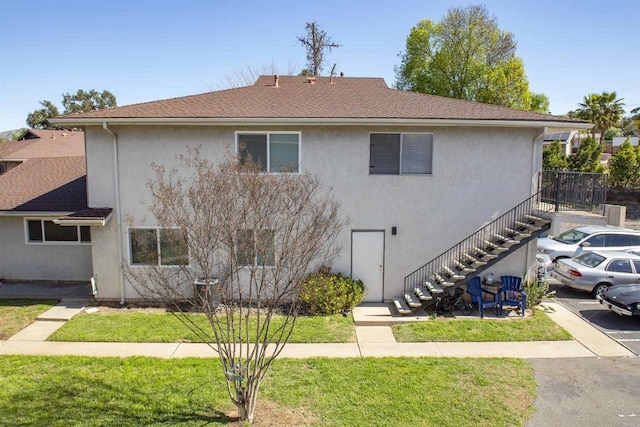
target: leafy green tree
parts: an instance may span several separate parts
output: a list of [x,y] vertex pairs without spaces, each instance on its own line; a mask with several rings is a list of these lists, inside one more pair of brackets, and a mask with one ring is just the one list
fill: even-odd
[[[115,107],[117,106],[116,97],[110,92],[105,90],[101,92],[94,90],[85,91],[81,89],[74,95],[67,93],[63,94],[62,104],[64,108],[63,114],[69,114],[90,111],[100,109]],[[61,129],[49,123],[49,119],[60,115],[58,108],[49,100],[39,101],[43,108],[38,109],[28,115],[26,121],[27,125],[32,128],[41,129]]]
[[554,141],[548,146],[543,148],[543,170],[564,170],[568,169],[569,164],[568,159],[564,152],[562,145],[559,141]]
[[605,136],[605,140],[611,140],[615,137],[619,137],[624,136],[622,129],[619,127],[613,126],[606,132]]
[[604,167],[600,163],[600,158],[602,151],[602,145],[598,143],[593,137],[586,137],[580,144],[576,153],[571,156],[571,169],[575,171],[584,172],[602,173],[604,171]]
[[622,131],[624,136],[630,136],[635,134],[636,135],[640,134],[640,107],[630,110],[631,115],[623,117],[621,124]]
[[611,185],[617,187],[626,187],[635,185],[640,177],[640,168],[638,154],[637,150],[630,144],[630,136],[625,141],[614,155],[613,154],[608,163],[610,180]]
[[70,114],[115,107],[117,106],[116,99],[112,93],[106,90],[99,92],[95,90],[85,91],[81,89],[75,94],[63,94],[62,104],[65,109],[64,114]]
[[531,102],[529,110],[541,113],[549,113],[550,109],[550,103],[549,99],[545,94],[539,93],[531,93]]
[[589,94],[585,96],[583,102],[579,104],[580,108],[577,112],[577,117],[589,121],[595,125],[592,129],[592,136],[595,140],[596,131],[600,133],[600,145],[604,142],[606,132],[612,127],[620,124],[624,112],[622,98],[617,98],[616,92],[602,92],[602,94]]
[[52,124],[48,120],[59,115],[58,109],[51,101],[45,100],[40,102],[42,108],[36,110],[31,113],[29,113],[26,120],[26,124],[31,128],[38,129],[60,129]]
[[442,96],[500,105],[527,110],[535,105],[536,109],[545,107],[543,98],[539,97],[533,103],[521,58],[515,56],[516,44],[513,34],[500,30],[496,18],[490,15],[486,8],[480,5],[473,5],[465,8],[457,7],[450,8],[446,16],[440,21],[423,20],[411,29],[406,41],[406,49],[401,55],[401,65],[396,68],[396,88]]

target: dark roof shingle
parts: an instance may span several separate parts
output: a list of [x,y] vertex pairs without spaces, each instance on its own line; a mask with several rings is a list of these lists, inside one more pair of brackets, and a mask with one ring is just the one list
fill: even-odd
[[274,76],[260,76],[255,85],[183,97],[69,115],[58,119],[61,123],[97,119],[253,119],[314,119],[419,119],[464,120],[490,120],[585,123],[574,119],[449,98],[392,89],[380,78],[372,78],[318,77],[312,85],[306,77],[290,76],[280,76],[276,88]]
[[86,172],[85,159],[82,155],[75,157],[37,158],[27,160],[4,174],[0,176],[0,210],[7,211],[76,211],[87,207],[86,190]]

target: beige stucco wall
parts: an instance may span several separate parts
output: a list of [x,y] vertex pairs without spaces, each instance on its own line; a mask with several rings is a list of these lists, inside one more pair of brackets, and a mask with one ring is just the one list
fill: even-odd
[[[320,176],[342,203],[343,212],[352,221],[339,238],[343,253],[333,268],[349,275],[351,269],[350,239],[352,230],[385,230],[384,299],[394,298],[402,291],[403,277],[530,196],[537,171],[541,163],[541,142],[533,142],[543,129],[456,127],[328,127],[247,127],[159,126],[153,127],[109,126],[118,136],[120,194],[123,215],[133,214],[137,226],[154,225],[144,205],[150,202],[145,185],[152,176],[151,163],[156,162],[171,167],[176,165],[175,155],[186,151],[186,146],[202,146],[202,154],[213,159],[221,158],[225,147],[234,148],[235,131],[301,131],[301,169]],[[428,176],[391,176],[369,175],[369,132],[434,132],[433,174]],[[100,127],[86,127],[89,205],[115,207],[112,138]],[[98,279],[100,298],[120,299],[115,223],[116,215],[108,226],[93,233],[93,266]],[[512,255],[494,269],[497,274],[523,274],[528,263],[534,263],[535,251],[529,248]],[[126,284],[126,297],[136,297],[133,289]],[[123,256],[129,257],[124,230]],[[391,235],[392,226],[397,227],[397,235]]]
[[[7,216],[0,216],[0,236],[2,236],[0,247],[0,278],[7,280],[18,281],[89,281],[92,274],[91,245],[85,244],[59,244],[55,243],[39,244],[26,244],[24,222],[23,217]],[[28,217],[38,217],[36,214]]]

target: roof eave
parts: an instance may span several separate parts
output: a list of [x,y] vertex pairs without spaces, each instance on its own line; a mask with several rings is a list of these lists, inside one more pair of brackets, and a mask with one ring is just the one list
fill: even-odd
[[265,118],[259,117],[257,118],[78,118],[74,119],[68,118],[49,119],[54,124],[81,126],[101,125],[106,122],[113,125],[214,125],[218,126],[227,125],[259,125],[263,126],[268,124],[301,126],[326,125],[352,126],[365,125],[389,125],[393,126],[408,125],[425,126],[423,125],[442,126],[491,127],[516,127],[520,128],[543,127],[562,129],[590,129],[594,124],[582,122],[549,121],[541,120],[498,120],[476,119],[446,119],[396,118]]

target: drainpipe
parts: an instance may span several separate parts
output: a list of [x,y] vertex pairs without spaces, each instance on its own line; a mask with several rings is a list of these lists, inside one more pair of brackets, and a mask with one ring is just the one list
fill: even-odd
[[[119,263],[122,262],[123,255],[122,244],[123,241],[122,236],[122,221],[120,197],[119,172],[119,162],[117,136],[113,131],[108,128],[108,124],[105,120],[103,123],[103,129],[112,137],[113,147],[114,171],[115,206],[116,214],[117,240],[118,240],[118,255]],[[120,304],[123,305],[125,302],[125,286],[122,268],[119,268],[118,281],[119,281],[121,296]]]
[[[549,128],[545,126],[541,134],[537,135],[533,140],[532,149],[531,176],[531,195],[533,196],[536,191],[540,191],[540,188],[536,188],[537,178],[538,174],[536,168],[536,144],[538,139],[542,138],[545,134],[549,133]],[[536,249],[537,246],[536,241],[532,241],[527,244],[527,260],[525,261],[526,267],[525,275],[530,272],[529,264],[529,260],[535,260],[535,256],[537,252]],[[536,265],[534,261],[534,267]]]

